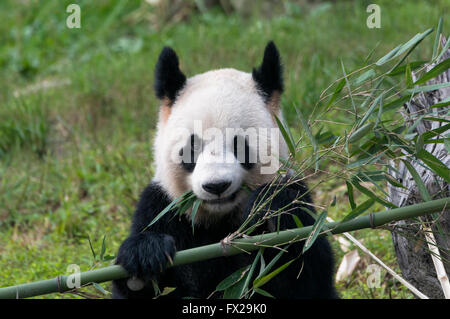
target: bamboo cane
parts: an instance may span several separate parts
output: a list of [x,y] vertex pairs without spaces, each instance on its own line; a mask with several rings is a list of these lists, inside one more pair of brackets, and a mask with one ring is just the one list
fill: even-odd
[[[395,278],[401,282],[404,285],[413,293],[421,299],[429,299],[429,297],[424,294],[418,290],[418,289],[408,282],[389,267],[380,259],[375,255],[372,252],[353,236],[347,233],[342,234],[346,237],[365,253],[368,255],[384,268]],[[327,220],[333,221],[331,218],[327,217]]]
[[[212,244],[185,250],[177,252],[170,267],[201,261],[222,256],[229,256],[238,254],[244,251],[252,251],[258,249],[263,242],[264,246],[268,245],[272,246],[307,238],[311,232],[313,226],[306,227],[259,235],[232,241],[231,244],[224,247],[221,243]],[[327,232],[338,234],[370,227],[375,228],[390,222],[412,218],[440,211],[450,205],[450,197],[426,202],[362,216],[356,218],[345,222],[332,222],[325,225]],[[0,288],[0,299],[26,298],[36,296],[52,293],[63,292],[71,290],[67,286],[67,281],[72,275],[63,275],[56,278],[8,287]],[[99,269],[80,273],[80,282],[82,286],[91,283],[99,283],[128,277],[126,272],[120,265],[115,265]],[[320,235],[325,235],[325,231]]]
[[431,252],[431,257],[435,268],[437,277],[440,283],[446,299],[450,299],[450,284],[439,250],[433,233],[431,227],[425,227],[424,229],[425,233],[425,237],[427,242],[428,247],[432,253]]

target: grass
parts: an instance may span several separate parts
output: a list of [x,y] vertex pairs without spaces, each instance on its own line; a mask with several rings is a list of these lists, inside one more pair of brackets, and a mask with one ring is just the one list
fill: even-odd
[[[261,62],[263,49],[268,40],[274,40],[281,52],[285,68],[286,90],[282,101],[286,116],[295,137],[302,132],[292,105],[297,104],[305,115],[312,113],[322,91],[333,81],[342,76],[341,59],[347,72],[357,67],[373,49],[373,56],[379,58],[398,44],[406,41],[415,34],[436,25],[440,15],[445,16],[445,1],[377,1],[382,10],[382,29],[367,29],[365,22],[367,1],[350,1],[314,6],[298,6],[289,3],[285,14],[268,18],[255,15],[245,18],[236,14],[229,16],[215,10],[191,16],[188,21],[158,27],[139,16],[152,10],[140,1],[79,1],[82,11],[82,29],[67,29],[65,23],[67,5],[73,1],[47,1],[43,2],[6,0],[0,3],[0,32],[3,36],[0,51],[0,212],[0,287],[54,277],[66,271],[68,265],[77,264],[84,270],[109,263],[94,261],[88,240],[89,235],[98,254],[105,234],[107,254],[113,255],[127,234],[135,204],[140,192],[153,175],[151,144],[159,105],[152,90],[153,70],[157,56],[163,46],[172,45],[180,57],[182,70],[189,76],[219,67],[231,67],[249,71]],[[382,288],[367,288],[366,265],[372,263],[368,257],[362,255],[362,262],[348,282],[337,285],[342,298],[412,298],[411,294],[389,276],[382,272]],[[381,230],[363,230],[354,233],[370,250],[399,272],[389,232]],[[349,209],[346,199],[346,188],[329,181],[315,188],[314,197],[318,204],[330,203],[335,195],[339,200],[329,215],[338,221]],[[431,55],[432,38],[425,40],[410,57],[411,62]],[[343,115],[323,119],[327,128],[339,130]],[[332,241],[338,263],[344,254],[336,241]],[[54,294],[43,298],[74,297]]]

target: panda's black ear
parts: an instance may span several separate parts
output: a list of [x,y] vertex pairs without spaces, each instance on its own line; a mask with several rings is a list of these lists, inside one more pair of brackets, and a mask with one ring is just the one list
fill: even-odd
[[263,60],[261,65],[257,68],[253,68],[252,76],[257,85],[258,88],[263,95],[267,102],[276,90],[280,94],[283,90],[282,66],[279,52],[273,41],[270,41],[265,48]]
[[155,74],[154,85],[156,96],[160,99],[168,98],[172,104],[173,103],[178,93],[184,86],[186,82],[186,76],[180,71],[179,66],[179,61],[177,56],[175,52],[172,48],[168,47],[164,47],[159,56],[155,69]]

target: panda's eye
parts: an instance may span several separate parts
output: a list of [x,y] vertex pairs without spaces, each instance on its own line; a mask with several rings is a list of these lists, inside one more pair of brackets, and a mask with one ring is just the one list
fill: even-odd
[[201,141],[196,134],[192,134],[189,139],[189,141],[186,146],[179,151],[179,154],[182,158],[181,164],[184,169],[189,172],[193,172],[193,171],[195,167],[197,158],[201,148]]
[[234,155],[240,163],[245,169],[250,170],[254,165],[255,164],[250,162],[250,149],[248,143],[248,142],[244,137],[240,136],[235,136],[233,140],[233,149]]

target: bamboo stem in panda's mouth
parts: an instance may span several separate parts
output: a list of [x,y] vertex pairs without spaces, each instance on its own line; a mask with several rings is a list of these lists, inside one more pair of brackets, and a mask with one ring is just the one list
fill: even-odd
[[[167,267],[172,267],[224,256],[236,255],[245,251],[249,252],[256,250],[262,246],[277,246],[295,241],[299,241],[307,238],[313,230],[313,226],[299,228],[264,234],[234,240],[229,244],[217,243],[189,249],[177,252],[172,263]],[[395,221],[413,218],[445,210],[450,206],[450,197],[426,202],[362,216],[343,222],[332,222],[325,224],[325,230],[318,235],[322,236],[328,233],[338,234],[361,229],[378,227]],[[9,287],[0,288],[0,299],[26,298],[45,294],[71,291],[67,284],[74,275],[63,275],[56,278]],[[129,277],[126,272],[119,264],[90,271],[79,273],[81,286],[93,283],[99,283]]]

